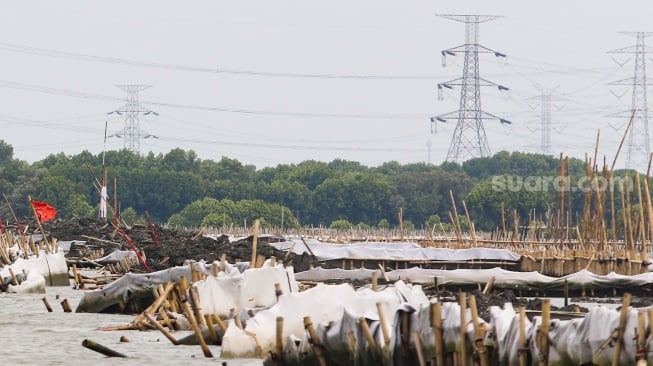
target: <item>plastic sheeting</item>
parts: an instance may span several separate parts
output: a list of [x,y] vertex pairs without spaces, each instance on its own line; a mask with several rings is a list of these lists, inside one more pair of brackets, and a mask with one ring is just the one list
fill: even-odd
[[136,253],[130,250],[129,251],[115,250],[107,255],[103,257],[93,260],[96,262],[102,264],[106,264],[119,262],[123,260],[128,257],[132,257],[132,258],[136,259],[137,257]]
[[[505,270],[500,268],[486,269],[459,269],[453,270],[423,269],[415,267],[408,269],[402,269],[385,272],[391,281],[404,280],[414,283],[421,283],[432,284],[437,277],[438,284],[463,285],[471,285],[479,283],[486,283],[495,277],[495,287],[515,289],[519,288],[540,290],[563,289],[566,280],[570,289],[611,288],[630,288],[653,284],[653,272],[629,276],[612,273],[605,275],[597,275],[591,272],[584,270],[562,277],[552,277],[543,275],[538,272],[518,272]],[[371,279],[372,273],[381,271],[364,269],[351,270],[335,269],[324,269],[319,267],[307,271],[296,273],[295,278],[301,281],[324,281],[334,279],[349,279],[364,280]]]
[[[13,263],[10,266],[15,274],[21,273],[24,270],[28,272],[32,270],[44,277],[45,285],[50,286],[67,286],[70,284],[67,265],[63,251],[52,254],[48,254],[44,251],[41,251],[38,257],[32,256],[27,259],[19,258]],[[2,271],[4,277],[9,276],[8,268]]]
[[317,267],[306,271],[300,272],[295,274],[295,278],[299,281],[316,281],[339,280],[347,279],[354,280],[367,280],[371,279],[374,272],[381,273],[381,270],[359,269],[354,270],[332,269],[325,269],[321,267]]
[[292,267],[285,268],[279,265],[272,267],[268,265],[260,268],[246,270],[241,274],[237,271],[231,273],[227,276],[209,277],[205,280],[194,284],[198,289],[201,306],[205,314],[215,314],[225,317],[230,317],[232,309],[238,311],[248,308],[259,307],[268,307],[274,305],[277,301],[275,289],[275,284],[280,283],[282,293],[297,292],[298,288]]
[[[189,280],[191,275],[189,266],[176,266],[168,269],[150,273],[142,274],[138,274],[128,273],[103,288],[84,292],[75,312],[85,312],[98,313],[122,301],[126,303],[137,293],[145,291],[150,291],[160,284],[164,284],[168,282],[178,282],[181,276],[185,276]],[[197,262],[192,264],[194,269],[208,275],[212,274],[212,264],[208,264],[204,262]],[[227,263],[224,270],[231,273],[235,269]],[[221,262],[216,262],[219,266]]]
[[20,284],[16,286],[12,285],[8,285],[7,291],[10,293],[25,294],[46,294],[46,282],[45,278],[41,274],[34,270],[26,271],[26,275]]
[[[305,240],[317,259],[321,261],[349,258],[363,258],[367,260],[409,260],[420,261],[424,260],[437,261],[464,261],[477,260],[510,261],[515,262],[520,260],[521,256],[508,250],[487,248],[454,249],[429,247],[423,248],[415,243],[402,243],[370,242],[347,244],[335,244],[319,242],[314,240]],[[299,239],[292,239],[291,241],[274,243],[269,244],[280,250],[289,250],[297,254],[309,252],[304,243]]]
[[[407,303],[417,305],[428,301],[420,286],[409,286],[399,281],[395,286],[376,292],[369,289],[354,290],[349,284],[331,285],[319,284],[314,288],[301,292],[282,295],[276,305],[261,311],[248,321],[244,331],[232,326],[228,329],[223,340],[222,358],[248,357],[255,353],[256,343],[251,336],[247,339],[244,335],[255,335],[262,352],[266,354],[274,348],[276,317],[280,316],[284,318],[283,339],[304,339],[304,330],[303,317],[309,316],[321,335],[327,329],[323,325],[342,320],[346,308],[351,319],[357,319],[363,317],[374,320],[378,318],[376,303],[380,302],[386,314],[393,314],[400,304]],[[349,343],[348,339],[336,339],[328,341],[340,344]],[[241,342],[231,342],[236,339]],[[341,336],[342,332],[335,332]]]
[[[618,311],[602,307],[592,308],[586,317],[567,320],[552,319],[548,336],[549,340],[548,360],[550,365],[580,365],[589,364],[603,366],[612,365],[615,345],[617,341],[614,337],[615,331],[618,327],[620,315]],[[491,331],[487,335],[485,341],[486,345],[499,347],[499,365],[519,366],[519,314],[515,312],[510,304],[506,304],[503,310],[495,306],[490,308],[491,319],[490,324]],[[623,366],[634,365],[637,356],[636,341],[637,316],[639,312],[646,312],[648,308],[637,309],[629,308],[622,343],[622,348],[618,364]],[[537,344],[537,337],[541,324],[542,318],[538,316],[531,321],[526,320],[526,332],[527,348],[530,360],[538,360],[543,355]],[[649,350],[653,344],[653,337],[648,334],[646,343]],[[653,354],[647,353],[648,363],[653,362]]]

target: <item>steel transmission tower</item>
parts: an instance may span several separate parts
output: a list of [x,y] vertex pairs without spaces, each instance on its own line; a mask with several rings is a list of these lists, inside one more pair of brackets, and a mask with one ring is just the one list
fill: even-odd
[[150,85],[116,85],[121,89],[127,92],[126,103],[123,107],[109,113],[110,114],[115,113],[124,116],[125,124],[124,129],[109,136],[111,137],[123,138],[123,147],[128,150],[136,154],[140,154],[140,147],[141,139],[152,138],[157,137],[140,129],[140,115],[158,114],[144,107],[140,103],[138,93],[150,87]]
[[506,57],[506,55],[492,50],[479,44],[479,24],[499,18],[499,16],[469,15],[438,15],[441,17],[466,24],[465,44],[442,51],[443,66],[446,66],[446,55],[452,56],[458,53],[464,53],[463,77],[438,84],[438,98],[442,99],[443,88],[451,89],[455,86],[460,86],[461,90],[460,95],[459,110],[431,118],[432,125],[438,122],[445,122],[449,119],[458,119],[453,135],[446,160],[453,162],[459,162],[468,158],[483,157],[489,157],[491,153],[483,124],[483,119],[498,119],[502,123],[512,123],[506,120],[485,112],[481,109],[480,86],[494,86],[501,90],[509,89],[480,77],[479,72],[479,53],[492,53],[497,57]]
[[608,85],[626,85],[632,87],[632,105],[631,110],[618,113],[611,115],[612,117],[629,118],[634,111],[633,120],[628,135],[628,140],[626,150],[626,168],[631,168],[631,163],[635,162],[639,168],[647,163],[650,152],[648,117],[647,94],[648,79],[646,72],[646,57],[648,50],[645,44],[645,38],[653,35],[653,33],[647,32],[624,32],[622,33],[636,37],[636,45],[614,50],[607,53],[620,54],[635,54],[634,72],[633,77],[613,82]]
[[540,122],[541,122],[539,130],[541,134],[540,144],[539,148],[541,153],[546,155],[551,154],[551,130],[553,129],[552,122],[552,102],[562,100],[561,98],[553,96],[553,94],[557,88],[550,89],[546,89],[536,86],[542,94],[538,96],[526,99],[529,100],[537,100],[540,108]]

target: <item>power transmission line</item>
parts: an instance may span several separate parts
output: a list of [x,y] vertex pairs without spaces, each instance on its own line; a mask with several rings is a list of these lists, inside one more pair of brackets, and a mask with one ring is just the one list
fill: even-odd
[[[150,101],[143,101],[143,103],[156,106],[180,109],[243,114],[297,117],[326,118],[359,119],[377,119],[390,120],[401,119],[424,120],[426,114],[363,114],[341,113],[323,113],[301,112],[288,112],[239,108],[217,107],[204,106]],[[121,98],[108,96],[48,87],[11,81],[0,80],[0,87],[2,87],[54,95],[60,95],[78,98],[91,99],[110,101],[125,101]]]

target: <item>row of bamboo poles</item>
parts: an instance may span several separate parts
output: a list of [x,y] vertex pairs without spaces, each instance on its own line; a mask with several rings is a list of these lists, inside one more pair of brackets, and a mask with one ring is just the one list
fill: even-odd
[[50,253],[57,253],[59,248],[58,247],[57,242],[54,238],[50,241],[46,240],[35,241],[33,235],[22,235],[16,236],[8,231],[0,235],[0,264],[9,265],[15,262],[19,255],[15,247],[17,245],[22,255],[22,258],[27,259],[33,255],[37,257],[39,256],[41,252]]

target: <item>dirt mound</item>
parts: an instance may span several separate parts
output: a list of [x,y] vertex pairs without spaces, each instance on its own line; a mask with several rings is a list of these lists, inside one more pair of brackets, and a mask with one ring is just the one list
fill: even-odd
[[[225,253],[227,261],[233,263],[238,260],[247,261],[251,260],[252,246],[252,236],[232,243],[225,234],[215,239],[203,236],[197,231],[163,227],[155,225],[154,230],[160,245],[156,246],[149,228],[144,226],[135,226],[124,231],[138,249],[144,251],[147,264],[154,270],[159,270],[181,265],[187,260],[204,261],[210,262],[218,259]],[[130,246],[125,238],[109,224],[98,220],[80,219],[78,220],[55,220],[44,224],[44,230],[51,235],[59,240],[77,240],[86,241],[88,246],[103,249],[106,255],[117,249],[129,250]],[[302,271],[308,269],[311,264],[318,265],[314,259],[307,255],[297,255],[280,251],[267,243],[284,240],[280,237],[260,237],[257,246],[257,253],[267,258],[274,256],[288,264],[295,266],[295,271]]]

